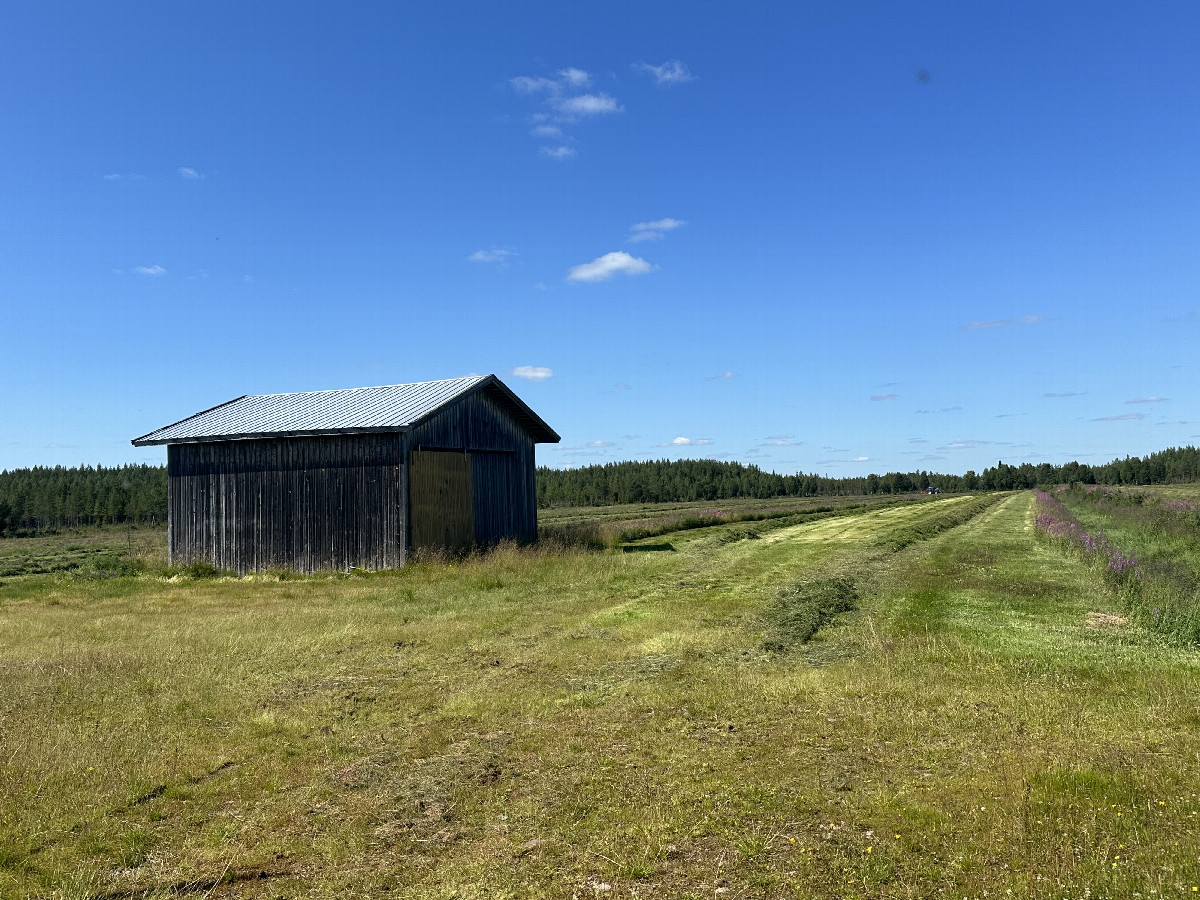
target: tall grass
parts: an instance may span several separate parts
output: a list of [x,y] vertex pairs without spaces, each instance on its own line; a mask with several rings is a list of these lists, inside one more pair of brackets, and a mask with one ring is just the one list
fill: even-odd
[[1087,486],[1054,493],[1037,492],[1035,522],[1038,533],[1089,563],[1092,569],[1120,599],[1131,616],[1145,626],[1186,644],[1200,644],[1200,549],[1191,520],[1194,513],[1188,501],[1180,503],[1165,502],[1153,494]]

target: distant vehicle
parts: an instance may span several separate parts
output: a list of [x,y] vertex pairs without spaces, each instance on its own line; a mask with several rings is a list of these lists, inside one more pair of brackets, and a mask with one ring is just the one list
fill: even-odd
[[927,487],[922,493],[930,495],[941,494],[942,490],[939,488],[931,487]]

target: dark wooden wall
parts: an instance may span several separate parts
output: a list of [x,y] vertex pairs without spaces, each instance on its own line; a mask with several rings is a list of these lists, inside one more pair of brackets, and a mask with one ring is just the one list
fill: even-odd
[[[434,531],[447,532],[447,510],[437,508],[440,480],[452,477],[454,498],[453,544],[467,543],[490,544],[508,538],[532,542],[537,536],[534,442],[508,410],[499,391],[484,389],[453,403],[407,433],[278,438],[168,445],[169,553],[174,565],[202,561],[242,574],[276,567],[304,571],[395,568],[404,564],[408,547],[432,545]],[[407,459],[412,452],[454,451],[461,455],[450,476],[435,464],[428,468],[429,480],[410,479]]]
[[472,487],[476,543],[487,544],[506,538],[533,541],[537,535],[537,523],[534,442],[525,429],[510,413],[498,394],[485,388],[449,406],[413,429],[409,435],[409,448],[469,451],[471,459]]
[[169,508],[169,552],[174,565],[202,561],[242,574],[277,567],[303,571],[392,568],[404,564],[405,536],[402,519],[400,434],[373,434],[367,435],[262,439],[168,446]]

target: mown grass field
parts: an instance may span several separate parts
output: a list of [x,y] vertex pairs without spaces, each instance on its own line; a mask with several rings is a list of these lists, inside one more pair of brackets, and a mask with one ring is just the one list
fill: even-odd
[[[68,898],[251,897],[969,897],[1101,898],[1194,896],[1200,886],[1200,654],[1132,623],[1091,565],[1036,534],[1032,492],[858,509],[801,523],[741,522],[654,536],[615,551],[503,549],[456,563],[425,563],[377,576],[223,579],[45,574],[3,578],[0,599],[0,895]],[[822,608],[821,628],[805,643],[803,625]],[[836,593],[853,611],[820,606]]]

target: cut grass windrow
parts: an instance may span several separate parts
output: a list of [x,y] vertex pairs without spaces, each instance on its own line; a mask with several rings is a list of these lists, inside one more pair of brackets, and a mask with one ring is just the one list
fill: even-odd
[[[782,652],[808,642],[824,626],[840,614],[857,609],[861,585],[872,580],[869,568],[879,562],[868,554],[835,576],[816,579],[803,579],[783,586],[762,614],[769,630],[762,646],[774,652]],[[948,509],[937,506],[874,538],[872,545],[890,553],[895,553],[965,524],[1007,496],[998,493],[957,502]]]

